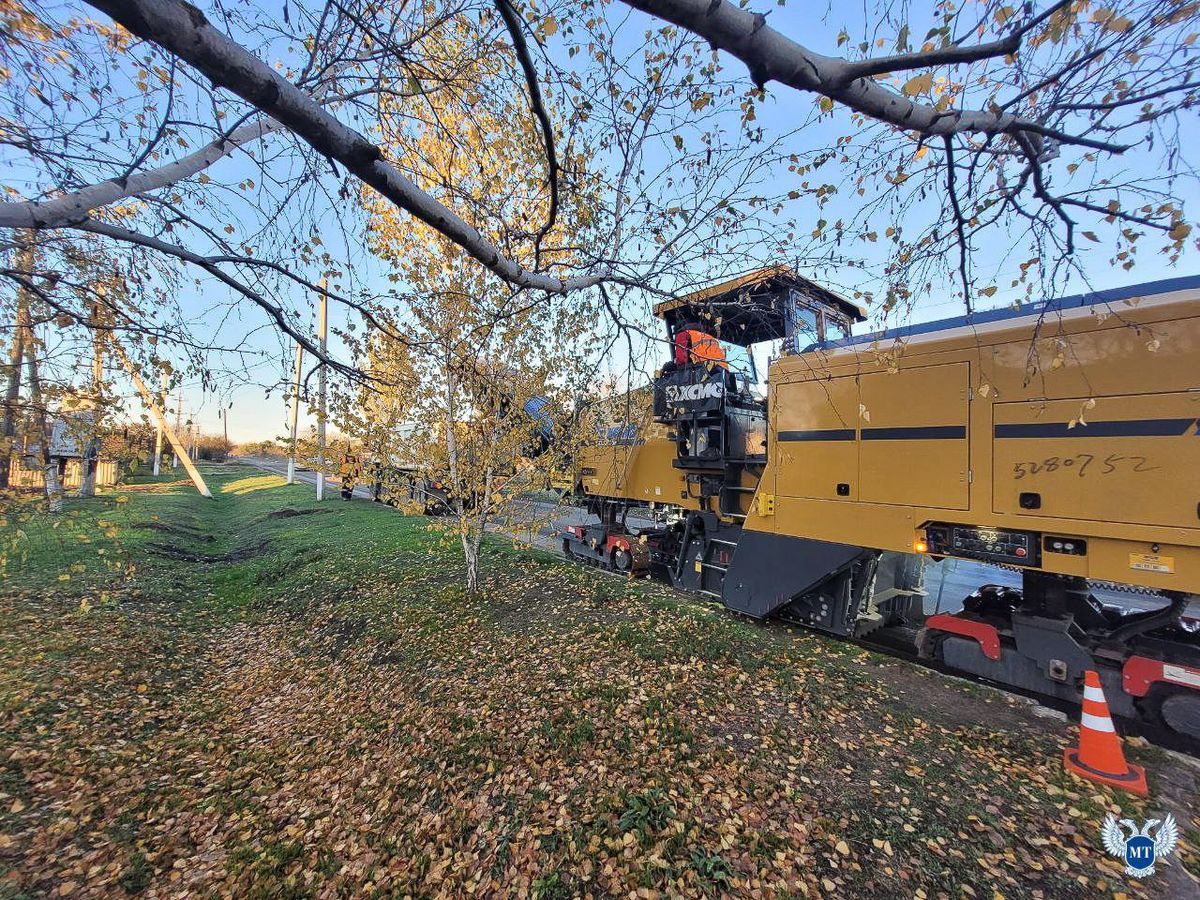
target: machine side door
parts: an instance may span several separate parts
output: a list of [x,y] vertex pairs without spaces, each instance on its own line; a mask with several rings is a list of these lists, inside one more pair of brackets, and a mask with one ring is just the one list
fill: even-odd
[[772,451],[774,455],[775,492],[778,496],[811,499],[854,499],[857,491],[857,451],[858,387],[855,375],[835,378],[799,381],[773,386],[772,413],[774,424]]
[[1200,394],[1189,392],[1100,397],[1088,403],[1083,399],[997,403],[994,407],[994,469],[993,510],[998,513],[1066,518],[1086,521],[1186,528],[1199,528],[1200,472]]
[[861,489],[859,499],[866,502],[946,509],[969,509],[969,420],[970,394],[969,363],[961,362],[866,374],[860,377],[860,431],[859,454]]

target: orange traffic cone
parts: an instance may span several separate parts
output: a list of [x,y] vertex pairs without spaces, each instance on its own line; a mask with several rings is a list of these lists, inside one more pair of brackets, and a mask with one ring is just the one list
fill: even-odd
[[1085,672],[1085,683],[1078,748],[1065,748],[1064,761],[1067,770],[1082,777],[1123,789],[1142,796],[1149,795],[1144,769],[1127,763],[1122,750],[1120,737],[1115,730],[1097,673],[1090,670]]

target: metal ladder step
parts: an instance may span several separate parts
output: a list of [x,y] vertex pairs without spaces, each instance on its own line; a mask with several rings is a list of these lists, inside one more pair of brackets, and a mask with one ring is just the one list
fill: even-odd
[[721,595],[717,593],[701,588],[698,592],[703,595],[707,596],[712,597],[718,600],[722,600],[723,599]]
[[702,562],[702,567],[710,568],[718,570],[722,572],[727,572],[728,568],[724,566],[714,563],[708,562]]
[[714,538],[709,541],[712,543],[722,544],[727,546],[736,547],[736,542],[731,540]]

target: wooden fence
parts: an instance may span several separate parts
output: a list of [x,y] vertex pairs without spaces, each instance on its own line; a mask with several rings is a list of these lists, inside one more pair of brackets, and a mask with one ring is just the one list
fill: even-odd
[[[40,464],[33,468],[26,468],[30,458],[13,455],[10,461],[9,473],[11,486],[21,488],[44,488],[44,478]],[[83,465],[79,458],[69,458],[66,463],[62,486],[64,490],[76,490],[80,487]],[[98,465],[96,482],[98,486],[114,485],[116,481],[117,467],[116,462],[109,460],[101,460]]]

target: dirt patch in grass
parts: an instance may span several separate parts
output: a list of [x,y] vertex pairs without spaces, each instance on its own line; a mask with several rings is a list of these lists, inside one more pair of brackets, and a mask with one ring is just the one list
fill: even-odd
[[[341,617],[335,617],[321,625],[318,631],[329,657],[335,660],[343,655],[347,648],[358,643],[368,631],[370,623],[365,619],[354,617],[345,618]],[[383,658],[380,652],[376,651],[376,658]],[[386,661],[393,661],[389,656]]]
[[226,563],[243,561],[262,556],[270,544],[267,539],[237,548],[222,554],[205,554],[185,549],[172,544],[158,543],[147,544],[145,549],[154,555],[178,561],[201,563]]
[[[938,671],[872,651],[863,651],[861,666],[863,674],[886,685],[894,700],[910,713],[947,726],[969,725],[997,729],[1032,729],[1046,733],[1061,731],[1060,727],[1032,714],[1037,702],[1001,689],[942,674]],[[971,702],[964,702],[964,695],[971,695]]]
[[286,519],[317,514],[322,514],[331,512],[331,510],[324,508],[309,508],[299,509],[291,507],[286,507],[281,509],[270,512],[263,518],[268,519]]
[[216,536],[208,534],[194,527],[159,521],[147,521],[134,524],[130,528],[149,530],[182,537],[191,540],[209,543],[215,542]]

